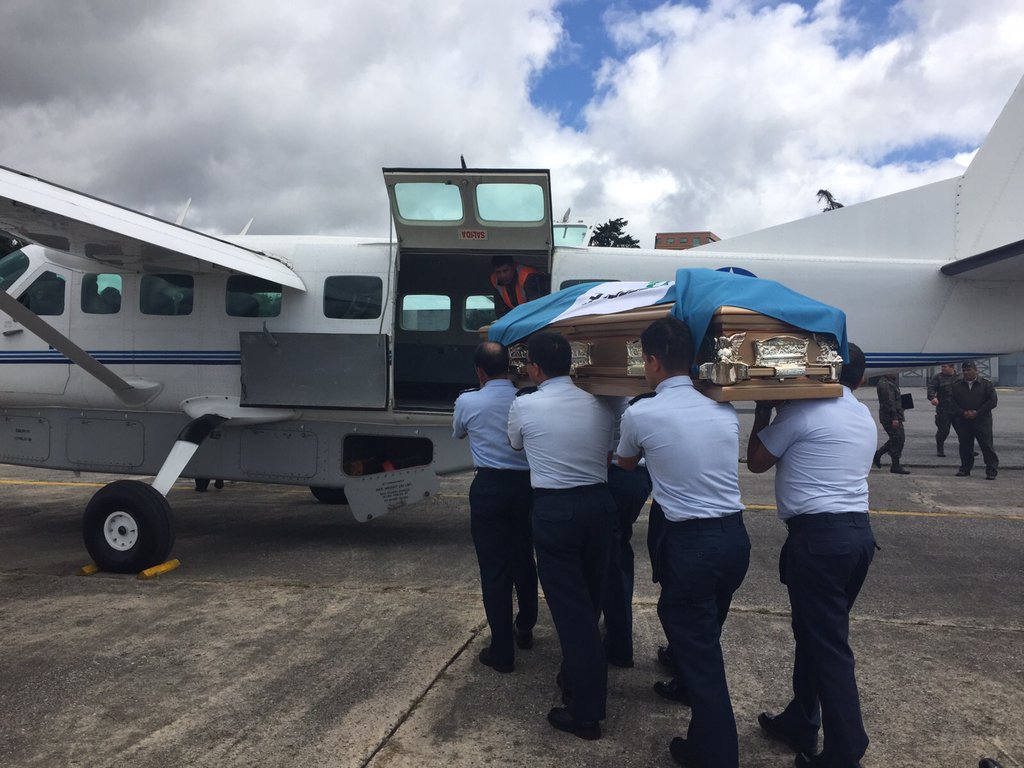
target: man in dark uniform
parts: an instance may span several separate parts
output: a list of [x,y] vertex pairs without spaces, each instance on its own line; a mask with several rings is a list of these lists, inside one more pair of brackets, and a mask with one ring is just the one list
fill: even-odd
[[[508,413],[517,389],[508,378],[508,350],[497,342],[485,342],[477,346],[473,359],[481,389],[464,393],[456,400],[453,421],[453,437],[469,438],[476,474],[470,488],[471,532],[478,558],[484,607],[491,633],[491,644],[480,652],[480,662],[504,674],[514,669],[513,639],[522,650],[533,646],[532,631],[538,615],[538,590],[531,529],[532,494],[528,465],[523,455],[510,447],[507,436]],[[518,599],[519,612],[513,621],[513,588]]]
[[937,428],[936,439],[937,457],[945,457],[944,445],[949,433],[955,408],[952,399],[951,386],[959,379],[955,367],[952,363],[943,363],[939,372],[929,379],[927,387],[927,396],[932,405],[936,407],[935,422]]
[[568,706],[550,709],[547,720],[555,728],[588,740],[601,738],[600,720],[605,718],[608,667],[599,624],[616,512],[607,481],[613,414],[609,407],[576,386],[570,377],[571,347],[563,335],[547,332],[532,335],[528,343],[527,371],[538,391],[514,399],[508,417],[508,439],[513,448],[525,450],[534,492],[533,529],[539,575],[563,652],[559,681]]
[[979,378],[974,361],[965,361],[962,365],[963,378],[953,384],[951,390],[954,407],[953,425],[959,439],[960,467],[956,476],[969,476],[974,463],[974,443],[976,439],[986,465],[986,479],[994,480],[998,472],[998,457],[993,447],[992,410],[997,406],[997,397],[994,385],[988,380]]
[[[876,547],[868,515],[868,481],[871,447],[875,444],[877,432],[868,409],[852,394],[861,382],[865,368],[864,353],[853,343],[839,379],[844,391],[841,398],[791,401],[782,405],[771,425],[771,406],[758,404],[748,445],[747,467],[757,474],[776,466],[775,490],[779,516],[787,525],[788,535],[780,556],[780,576],[789,594],[795,651],[792,679],[793,697],[781,715],[761,714],[757,721],[766,734],[797,751],[796,765],[823,768],[858,768],[869,742],[862,720],[853,653],[849,643],[849,613],[863,584]],[[823,750],[816,754],[819,728],[824,734]]]
[[904,421],[904,412],[898,380],[898,374],[887,374],[879,379],[876,387],[879,405],[879,420],[888,437],[887,441],[874,453],[873,462],[875,466],[881,468],[881,456],[888,453],[892,459],[891,472],[897,474],[911,474],[901,464],[901,457],[905,442]]

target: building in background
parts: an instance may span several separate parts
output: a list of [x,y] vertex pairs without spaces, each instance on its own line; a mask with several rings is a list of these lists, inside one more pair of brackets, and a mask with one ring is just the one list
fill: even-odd
[[662,249],[682,250],[721,240],[718,236],[709,231],[692,231],[690,232],[665,232],[656,234],[654,248]]

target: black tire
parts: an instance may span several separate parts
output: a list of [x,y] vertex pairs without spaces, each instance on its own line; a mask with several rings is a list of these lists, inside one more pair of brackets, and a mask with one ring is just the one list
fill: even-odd
[[348,503],[346,494],[344,488],[337,488],[314,486],[310,486],[310,490],[316,499],[322,503],[334,505],[347,505]]
[[204,492],[208,489],[210,482],[210,478],[194,478],[195,486],[195,491],[200,492]]
[[96,565],[104,571],[122,573],[138,572],[166,561],[174,544],[174,522],[171,508],[165,497],[150,485],[135,480],[119,480],[104,486],[92,497],[83,515],[83,535],[85,546]]

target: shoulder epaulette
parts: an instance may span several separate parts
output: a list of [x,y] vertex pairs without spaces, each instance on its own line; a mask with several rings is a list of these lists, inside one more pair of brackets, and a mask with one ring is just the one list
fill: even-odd
[[654,397],[656,396],[657,392],[653,391],[649,391],[641,394],[631,399],[628,403],[630,406],[641,400]]
[[464,389],[459,392],[459,395],[474,392],[480,391],[480,387],[472,387],[470,388]]
[[538,391],[538,387],[534,386],[529,386],[518,389],[515,396],[518,397],[534,393]]

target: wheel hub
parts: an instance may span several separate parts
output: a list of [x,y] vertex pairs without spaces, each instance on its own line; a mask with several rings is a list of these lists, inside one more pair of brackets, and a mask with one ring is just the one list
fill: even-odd
[[126,551],[132,548],[138,540],[138,527],[134,518],[126,512],[117,511],[110,514],[106,519],[103,526],[103,531],[106,542],[112,548],[119,551]]

